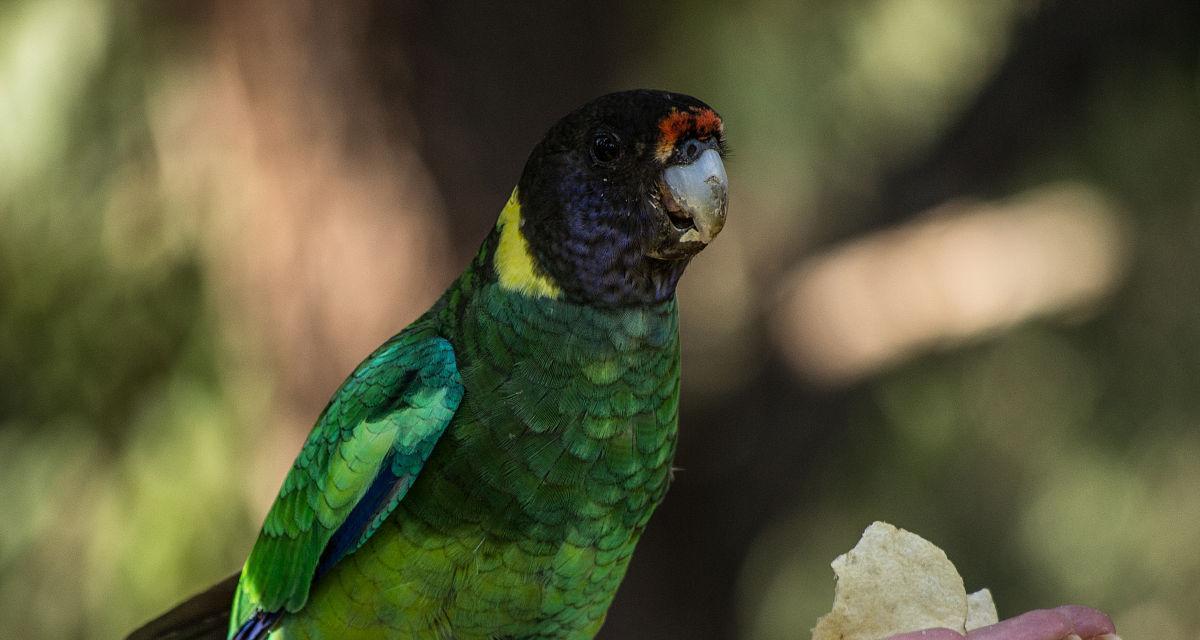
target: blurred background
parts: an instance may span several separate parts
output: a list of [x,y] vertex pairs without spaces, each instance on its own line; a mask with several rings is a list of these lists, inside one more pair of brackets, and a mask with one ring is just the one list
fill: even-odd
[[723,113],[731,142],[732,218],[720,240],[695,261],[681,290],[685,377],[677,480],[645,535],[601,638],[802,639],[833,598],[831,562],[872,520],[885,519],[942,545],[972,588],[991,587],[1002,615],[1073,601],[1112,612],[1125,638],[1200,638],[1200,182],[1200,3],[1184,0],[1097,2],[1086,0],[837,0],[591,4],[279,0],[6,0],[0,14],[0,638],[115,638],[181,598],[239,568],[286,469],[330,393],[361,357],[424,310],[473,255],[514,185],[529,149],[556,118],[599,93],[645,85],[696,94]]

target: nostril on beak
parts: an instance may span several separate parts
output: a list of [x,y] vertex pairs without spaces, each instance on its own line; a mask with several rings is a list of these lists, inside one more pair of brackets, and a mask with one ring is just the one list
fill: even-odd
[[683,164],[690,164],[696,160],[704,150],[704,145],[695,139],[691,139],[686,142],[680,150],[680,159]]

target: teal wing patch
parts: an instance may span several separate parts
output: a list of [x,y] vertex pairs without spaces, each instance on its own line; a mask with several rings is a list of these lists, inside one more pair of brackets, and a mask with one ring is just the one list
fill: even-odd
[[324,569],[365,542],[405,495],[451,419],[464,393],[451,344],[444,339],[424,331],[403,332],[380,347],[349,376],[325,409],[288,474],[243,570],[231,621],[234,629],[258,611],[298,610],[304,605],[319,564]]

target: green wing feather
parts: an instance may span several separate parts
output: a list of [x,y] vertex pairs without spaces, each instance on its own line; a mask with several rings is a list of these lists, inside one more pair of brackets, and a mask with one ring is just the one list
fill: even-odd
[[[235,629],[256,611],[299,610],[307,600],[314,574],[328,543],[378,477],[396,481],[349,551],[361,545],[402,499],[453,416],[464,393],[451,344],[429,331],[410,328],[382,345],[350,375],[322,413],[288,475],[243,569],[231,624]],[[390,469],[382,466],[390,459]]]

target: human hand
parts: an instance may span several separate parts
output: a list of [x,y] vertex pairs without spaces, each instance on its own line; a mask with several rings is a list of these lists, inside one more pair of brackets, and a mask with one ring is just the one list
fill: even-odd
[[953,630],[944,628],[929,629],[890,636],[887,640],[1120,640],[1111,619],[1105,614],[1092,608],[1075,605],[1067,605],[1051,609],[1036,610],[983,627],[972,630],[965,635]]

